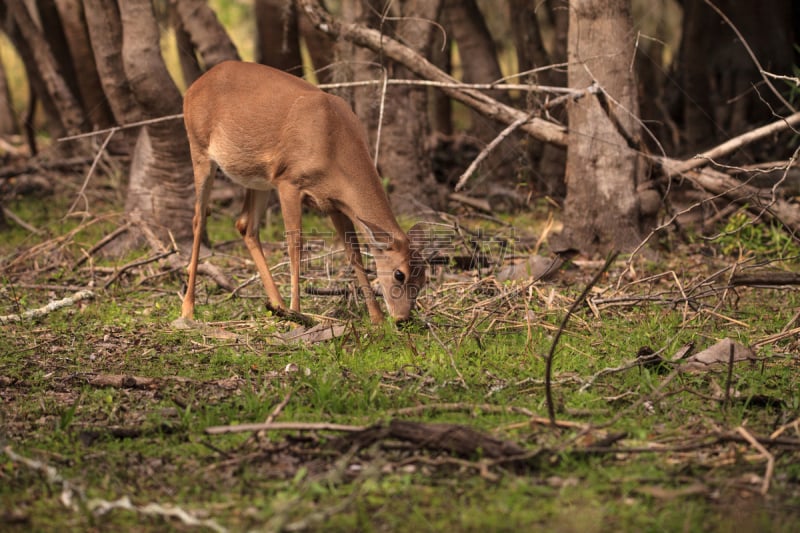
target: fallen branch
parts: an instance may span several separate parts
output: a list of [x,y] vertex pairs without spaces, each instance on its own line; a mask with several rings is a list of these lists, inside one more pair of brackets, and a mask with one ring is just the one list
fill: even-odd
[[[404,66],[420,77],[444,84],[441,89],[444,93],[489,117],[504,123],[510,124],[525,116],[525,113],[498,101],[474,89],[458,89],[447,85],[459,82],[441,70],[413,50],[379,31],[356,24],[343,23],[335,19],[314,0],[299,0],[299,4],[316,28],[334,38],[341,38],[372,50]],[[566,128],[535,117],[522,124],[519,128],[540,140],[563,146],[567,144]]]
[[755,272],[753,273],[737,273],[733,275],[730,281],[731,285],[736,286],[775,286],[796,285],[800,285],[800,273],[788,272]]
[[149,503],[145,505],[134,505],[130,500],[128,496],[124,496],[116,500],[110,501],[97,498],[92,498],[86,502],[87,507],[96,515],[103,515],[113,510],[120,509],[134,512],[140,514],[150,516],[156,516],[166,518],[176,518],[186,525],[203,527],[219,533],[223,533],[228,530],[212,519],[201,519],[197,518],[192,514],[177,506],[166,506],[156,503]]
[[212,426],[205,429],[205,433],[211,435],[248,432],[271,431],[323,431],[346,432],[358,432],[366,430],[368,426],[359,426],[330,423],[277,422],[272,422],[268,423],[256,423],[221,426]]
[[71,296],[59,300],[53,301],[40,308],[29,310],[19,314],[15,314],[0,316],[0,325],[14,323],[29,319],[40,318],[59,309],[73,305],[83,300],[91,299],[95,297],[95,293],[89,290],[83,290],[77,292]]
[[669,175],[681,174],[705,165],[719,158],[727,155],[749,144],[764,138],[794,127],[800,125],[800,111],[787,117],[729,139],[721,144],[684,161],[680,161],[669,159],[664,160],[664,166]]
[[531,113],[518,118],[504,129],[490,142],[486,146],[478,155],[460,177],[454,188],[456,192],[462,189],[468,180],[475,171],[478,166],[500,143],[523,124],[534,117]]
[[739,426],[736,431],[754,448],[766,459],[767,463],[766,470],[764,475],[760,492],[763,496],[768,493],[773,473],[774,472],[775,460],[774,456],[748,431],[743,426]]

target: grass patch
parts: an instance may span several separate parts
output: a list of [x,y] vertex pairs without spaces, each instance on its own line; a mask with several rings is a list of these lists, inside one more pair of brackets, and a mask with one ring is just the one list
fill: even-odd
[[[797,289],[731,289],[708,280],[712,273],[736,261],[721,252],[710,260],[685,248],[659,263],[636,260],[637,279],[623,278],[625,262],[617,263],[571,320],[555,352],[553,382],[558,429],[545,424],[544,360],[564,313],[594,272],[593,267],[571,266],[550,283],[496,282],[490,270],[437,272],[420,300],[421,318],[409,327],[371,326],[361,305],[349,299],[304,295],[304,309],[347,325],[344,335],[318,344],[286,344],[277,336],[296,327],[267,314],[261,289],[254,283],[232,298],[206,278],[199,283],[197,317],[233,334],[225,338],[171,328],[179,310],[183,272],[164,273],[156,262],[133,270],[105,289],[99,288],[120,265],[147,254],[144,250],[118,260],[96,259],[77,269],[72,267],[88,248],[114,227],[115,218],[59,221],[59,204],[42,213],[36,201],[20,200],[12,208],[47,231],[38,237],[13,228],[1,244],[0,316],[25,311],[94,283],[96,297],[37,319],[0,325],[0,441],[0,496],[3,530],[107,529],[156,531],[184,527],[165,510],[179,506],[205,527],[231,530],[305,528],[334,531],[511,530],[606,531],[610,530],[793,531],[800,522],[800,436],[791,422],[800,416],[798,336],[770,337],[795,325],[800,298]],[[521,447],[528,456],[517,460],[491,458],[480,451],[466,456],[391,437],[360,447],[350,434],[322,430],[207,435],[206,427],[259,423],[272,416],[277,422],[330,423],[363,426],[402,420],[425,424],[456,424]],[[690,342],[698,352],[726,336],[754,348],[756,360],[734,364],[726,400],[727,368],[679,373],[671,357]],[[224,210],[209,218],[214,262],[240,283],[255,274]],[[347,285],[341,255],[332,254],[322,266],[329,277],[305,282]],[[319,233],[323,256],[332,248],[325,220],[310,217],[305,231]],[[769,474],[765,456],[741,436],[738,427],[759,438],[775,462]],[[661,365],[632,365],[645,346],[667,360]],[[754,261],[770,247],[748,229]],[[283,234],[278,215],[264,233],[274,242]],[[285,260],[281,247],[268,248],[273,265]],[[120,498],[129,498],[130,507],[100,511]],[[277,269],[275,278],[286,290],[288,269]],[[461,221],[492,232],[485,222]],[[516,241],[524,247],[523,226]]]

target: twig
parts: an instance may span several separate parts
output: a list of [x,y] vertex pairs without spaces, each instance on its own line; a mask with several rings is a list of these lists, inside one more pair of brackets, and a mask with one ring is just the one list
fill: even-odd
[[180,507],[164,506],[157,503],[149,503],[141,506],[135,505],[131,502],[128,496],[124,496],[116,500],[110,501],[97,498],[93,498],[87,501],[87,507],[97,515],[102,515],[116,509],[122,509],[149,516],[156,516],[170,518],[176,518],[184,524],[188,526],[197,526],[207,528],[219,533],[223,533],[228,530],[212,519],[199,519],[194,516]]
[[723,410],[726,410],[730,404],[731,388],[733,372],[733,368],[735,360],[735,344],[731,341],[729,351],[729,356],[727,373],[726,384],[724,394],[724,399],[722,405]]
[[172,255],[178,251],[176,250],[167,250],[169,251],[162,252],[148,258],[137,260],[124,265],[118,270],[114,274],[111,278],[106,281],[103,288],[107,288],[120,278],[127,271],[140,266],[158,261],[164,258]]
[[97,515],[102,515],[114,509],[124,509],[147,515],[171,518],[177,518],[186,525],[205,527],[219,533],[223,533],[228,530],[212,519],[198,519],[188,512],[179,507],[163,506],[157,503],[151,503],[141,506],[133,505],[128,497],[124,496],[114,501],[109,501],[97,498],[87,499],[84,491],[68,480],[62,477],[56,469],[42,462],[19,455],[10,446],[6,446],[1,450],[14,463],[21,464],[36,471],[43,473],[48,484],[61,486],[60,500],[64,506],[74,510],[78,510],[78,501],[85,502],[87,508]]
[[593,286],[598,282],[600,278],[607,270],[618,256],[619,252],[615,250],[606,260],[605,264],[593,277],[576,300],[572,304],[565,315],[561,323],[551,344],[550,350],[545,362],[545,390],[548,415],[552,426],[556,426],[555,408],[552,395],[552,364],[556,347],[561,336],[564,331],[571,316],[579,306],[585,300]]
[[788,338],[792,338],[800,335],[800,327],[795,327],[795,328],[775,334],[768,336],[751,344],[754,348],[769,344]]
[[36,235],[40,235],[43,234],[43,231],[38,229],[25,221],[6,207],[0,207],[5,217],[21,227],[26,230]]
[[385,106],[385,101],[387,92],[388,76],[387,70],[383,69],[381,92],[378,121],[376,129],[375,150],[373,161],[376,166],[379,160],[380,146],[381,142],[382,128]]
[[127,124],[80,134],[63,137],[57,139],[58,142],[62,142],[99,135],[107,133],[113,133],[122,130],[147,125],[182,118],[184,114],[180,113],[135,122]]
[[205,433],[210,435],[259,431],[327,431],[350,432],[358,432],[367,429],[367,426],[359,426],[330,423],[277,422],[271,423],[257,423],[221,426],[212,426],[205,429]]
[[[96,154],[89,169],[82,185],[76,196],[75,200],[67,211],[63,218],[66,219],[73,211],[81,198],[85,198],[85,191],[101,157],[117,129],[112,129],[108,134]],[[87,212],[88,210],[88,200],[87,203]]]
[[99,241],[93,246],[73,265],[72,270],[74,270],[79,267],[84,263],[95,253],[107,245],[119,236],[127,232],[130,228],[132,222],[127,222],[116,229]]
[[[560,94],[570,97],[577,97],[585,95],[586,90],[563,87],[533,84],[483,83],[473,83],[445,82],[430,80],[398,79],[387,79],[386,85],[415,86],[454,89],[495,90],[541,92]],[[383,79],[346,82],[319,84],[320,89],[330,89],[366,86],[384,84]]]
[[475,171],[478,166],[502,141],[523,124],[533,117],[533,112],[518,118],[501,131],[478,155],[472,162],[467,169],[463,172],[454,188],[456,192],[462,189],[468,180]]
[[0,324],[4,325],[12,323],[20,322],[27,319],[39,318],[64,307],[70,306],[83,300],[95,298],[95,293],[89,290],[83,290],[77,292],[71,296],[59,300],[53,301],[40,308],[29,310],[19,314],[15,314],[0,316]]
[[415,416],[432,411],[445,411],[449,412],[456,411],[484,412],[491,413],[504,413],[502,414],[517,413],[527,416],[533,416],[532,412],[526,408],[513,406],[501,406],[490,404],[479,404],[459,403],[438,403],[428,404],[392,410],[387,412],[386,415],[391,417],[396,416]]
[[775,460],[774,456],[748,431],[743,426],[739,426],[736,430],[740,435],[764,457],[767,461],[767,465],[760,492],[763,496],[768,493],[774,470]]

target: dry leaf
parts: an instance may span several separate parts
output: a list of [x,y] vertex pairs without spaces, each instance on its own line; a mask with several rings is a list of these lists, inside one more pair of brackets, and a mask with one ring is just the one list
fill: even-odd
[[684,364],[680,366],[683,370],[696,371],[710,370],[720,365],[726,365],[730,363],[731,349],[733,349],[733,358],[734,362],[738,362],[756,359],[755,353],[749,348],[739,343],[728,338],[726,338],[692,356],[686,358]]

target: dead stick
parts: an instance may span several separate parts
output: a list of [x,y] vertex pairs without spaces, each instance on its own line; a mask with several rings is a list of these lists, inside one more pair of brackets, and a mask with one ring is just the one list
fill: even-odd
[[546,359],[545,374],[545,386],[546,400],[549,418],[552,426],[556,428],[557,424],[555,414],[555,408],[552,396],[552,364],[556,347],[561,336],[566,327],[570,317],[581,303],[585,300],[593,286],[595,285],[617,257],[620,252],[613,252],[607,259],[602,268],[594,275],[581,294],[572,304],[565,315],[559,328],[551,344],[550,350]]
[[736,431],[767,460],[767,465],[760,493],[765,496],[769,489],[774,469],[775,460],[773,455],[748,431],[742,426],[738,426]]
[[60,300],[53,301],[43,307],[26,311],[24,313],[0,316],[0,324],[7,324],[21,321],[25,319],[34,318],[39,318],[61,308],[69,306],[86,299],[94,298],[95,294],[89,290],[82,290],[74,294],[70,297],[64,298]]
[[79,259],[72,268],[73,271],[87,261],[89,257],[104,247],[119,236],[128,231],[132,223],[128,222],[113,231],[98,242],[87,251],[84,256]]
[[260,431],[324,431],[357,432],[364,431],[368,426],[359,426],[330,423],[313,423],[291,422],[274,422],[272,423],[257,423],[222,426],[212,426],[205,429],[205,433],[210,435],[247,432]]
[[533,112],[518,118],[501,131],[478,155],[472,162],[467,169],[463,172],[454,188],[456,192],[462,189],[468,180],[483,160],[507,137],[522,125],[533,117]]

